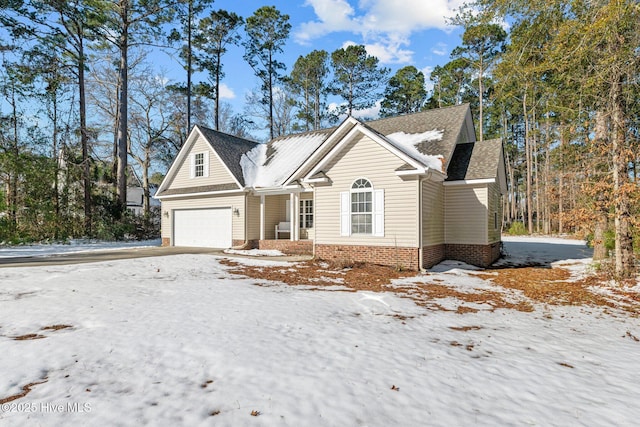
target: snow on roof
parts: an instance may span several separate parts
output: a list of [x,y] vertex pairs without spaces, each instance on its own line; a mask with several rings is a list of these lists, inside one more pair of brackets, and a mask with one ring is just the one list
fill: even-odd
[[246,186],[251,187],[270,187],[282,185],[291,175],[322,143],[330,135],[325,131],[282,137],[267,144],[261,144],[242,156],[240,161]]
[[437,141],[442,140],[444,134],[444,130],[439,130],[436,129],[420,133],[408,134],[402,131],[393,133],[386,136],[391,144],[413,158],[419,161],[429,168],[438,170],[442,170],[442,155],[426,155],[420,152],[417,147],[418,144],[429,141]]

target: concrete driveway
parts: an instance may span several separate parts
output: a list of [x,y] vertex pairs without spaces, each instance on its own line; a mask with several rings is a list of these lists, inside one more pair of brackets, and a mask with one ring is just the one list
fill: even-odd
[[75,253],[44,256],[30,256],[22,257],[0,258],[0,268],[4,267],[60,265],[85,263],[125,259],[151,257],[184,254],[223,254],[223,249],[201,248],[169,247],[144,247],[127,249],[129,248],[92,251]]
[[273,257],[263,256],[257,257],[234,254],[224,254],[223,249],[190,247],[143,247],[141,248],[126,248],[75,253],[44,256],[28,256],[22,257],[0,258],[0,268],[13,267],[47,266],[50,265],[66,265],[106,261],[126,259],[165,256],[187,254],[204,254],[217,255],[232,258],[251,258],[268,259],[282,261],[301,261],[311,259],[311,256],[283,256]]

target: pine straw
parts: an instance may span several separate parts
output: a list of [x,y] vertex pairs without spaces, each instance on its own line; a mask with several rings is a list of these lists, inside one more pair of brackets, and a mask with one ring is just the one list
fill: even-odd
[[[446,285],[441,279],[435,278],[427,283],[423,281],[406,284],[392,284],[393,280],[416,276],[416,272],[400,271],[390,267],[367,264],[355,264],[350,268],[343,268],[311,261],[297,263],[290,266],[265,267],[247,266],[225,258],[221,263],[230,267],[230,272],[256,279],[281,282],[293,286],[304,286],[311,290],[393,292],[412,299],[419,305],[432,310],[453,311],[461,314],[480,311],[494,311],[498,309],[509,309],[532,313],[535,303],[565,306],[598,306],[607,309],[619,308],[635,315],[640,314],[640,294],[621,287],[612,287],[603,277],[592,276],[576,281],[571,281],[571,273],[563,268],[544,268],[538,267],[508,268],[468,273],[481,279],[491,281],[496,287],[491,289],[481,289],[470,286],[466,289]],[[257,281],[256,285],[264,284]],[[429,279],[428,273],[424,278]]]
[[23,386],[21,392],[4,398],[0,398],[0,404],[5,404],[14,400],[16,400],[24,397],[31,391],[33,387],[37,385],[42,384],[48,381],[48,377],[44,377],[41,381],[29,383]]

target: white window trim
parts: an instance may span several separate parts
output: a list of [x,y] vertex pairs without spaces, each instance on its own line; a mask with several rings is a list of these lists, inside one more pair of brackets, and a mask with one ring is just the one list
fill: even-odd
[[[299,207],[300,225],[300,229],[312,229],[314,225],[315,218],[314,217],[315,212],[314,211],[314,206],[313,199],[300,199]],[[310,218],[312,226],[310,227],[306,227],[307,219]],[[309,213],[305,212],[309,204],[311,207],[311,212]]]
[[371,185],[370,190],[372,194],[372,233],[368,234],[358,233],[357,236],[363,236],[384,237],[384,189],[375,189],[371,180],[361,177],[353,181],[350,186],[348,191],[344,191],[340,193],[340,236],[350,236],[353,234],[351,228],[351,220],[352,216],[351,207],[351,194],[363,191],[352,188],[354,183],[360,179],[366,179]]
[[[195,152],[190,155],[190,178],[192,179],[203,178],[207,178],[209,175],[209,151],[204,151],[202,152]],[[196,176],[196,165],[195,160],[197,154],[203,154],[203,176]]]

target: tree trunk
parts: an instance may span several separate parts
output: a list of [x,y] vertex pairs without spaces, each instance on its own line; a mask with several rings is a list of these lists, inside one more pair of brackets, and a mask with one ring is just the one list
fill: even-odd
[[274,129],[273,106],[273,63],[272,54],[270,50],[269,55],[268,85],[269,95],[269,111],[270,133],[270,139],[273,140],[274,138]]
[[128,75],[128,18],[129,20],[128,0],[121,0],[121,11],[122,25],[119,43],[120,53],[120,80],[121,84],[118,111],[119,122],[118,135],[118,156],[117,179],[117,193],[118,197],[117,201],[120,211],[126,209],[127,191],[127,182],[126,177],[128,145]]
[[560,138],[559,157],[560,169],[558,179],[558,234],[564,234],[564,154],[565,140],[566,132],[564,123],[562,123],[560,127]]
[[612,140],[613,161],[614,199],[615,249],[615,271],[617,276],[621,278],[631,277],[635,271],[633,247],[633,240],[630,223],[631,215],[629,193],[632,185],[629,181],[628,160],[626,155],[625,144],[626,140],[625,136],[624,113],[621,77],[614,77],[611,90],[610,109],[612,116],[613,135]]
[[594,230],[593,245],[593,261],[600,261],[607,258],[607,252],[605,242],[605,234],[607,227],[607,217],[606,212],[603,212],[599,209],[597,213],[598,215],[595,224]]
[[[220,75],[221,59],[221,55],[219,52],[216,58],[216,64],[215,87],[215,97],[214,106],[215,110],[214,114],[215,114],[214,120],[215,124],[215,130],[219,130],[219,109],[220,89],[219,84],[220,86]],[[218,51],[221,52],[221,49]]]
[[82,29],[79,27],[78,38],[79,42],[78,49],[78,73],[79,95],[79,101],[80,129],[82,153],[83,177],[84,199],[85,233],[88,237],[92,235],[92,211],[91,188],[90,163],[88,152],[88,136],[86,120],[86,105],[85,82],[85,64],[84,47],[83,43],[84,37]]
[[479,71],[478,79],[479,89],[479,141],[482,142],[483,140],[483,129],[484,125],[483,112],[483,70],[484,66],[483,61],[483,56],[484,55],[480,54]]
[[58,117],[57,98],[57,94],[53,91],[52,102],[52,120],[53,124],[52,137],[52,156],[54,163],[54,213],[55,217],[54,228],[54,238],[56,241],[59,237],[60,222],[60,207],[59,184],[59,160],[57,140],[58,138]]
[[[187,46],[187,122],[186,136],[188,137],[191,128],[191,113],[192,79],[192,31],[193,9],[193,0],[188,1]],[[218,122],[217,115],[218,109],[216,104],[216,125],[215,129],[218,130]]]
[[523,109],[523,114],[525,126],[525,140],[526,162],[526,195],[527,225],[528,233],[533,234],[533,215],[532,192],[532,163],[531,148],[529,132],[529,121],[526,101],[527,97],[526,88],[523,97],[522,103]]

